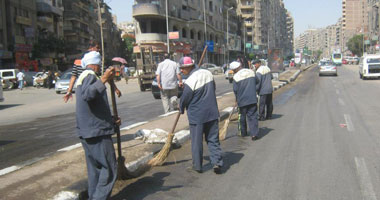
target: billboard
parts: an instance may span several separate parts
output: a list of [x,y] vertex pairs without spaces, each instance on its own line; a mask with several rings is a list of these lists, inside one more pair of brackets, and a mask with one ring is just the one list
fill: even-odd
[[282,72],[284,70],[283,65],[283,58],[282,49],[268,49],[268,67],[270,68],[272,72]]

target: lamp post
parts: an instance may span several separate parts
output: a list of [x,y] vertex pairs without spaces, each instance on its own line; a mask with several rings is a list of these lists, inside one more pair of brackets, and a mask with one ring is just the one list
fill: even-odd
[[227,32],[226,37],[227,45],[226,43],[227,51],[227,63],[229,63],[229,16],[228,12],[234,8],[232,7],[231,7],[227,9]]
[[[207,43],[207,32],[206,17],[206,11],[205,4],[205,0],[203,0],[203,8],[204,14],[203,12],[204,16],[204,29],[205,33],[204,36],[205,46]],[[208,61],[208,54],[206,50],[205,59],[207,63]]]
[[168,17],[168,0],[166,0],[166,22],[167,36],[167,53],[170,54],[169,38],[169,32]]

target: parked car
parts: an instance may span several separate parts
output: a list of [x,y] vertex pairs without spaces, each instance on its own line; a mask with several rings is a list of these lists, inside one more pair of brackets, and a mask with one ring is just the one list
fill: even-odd
[[342,62],[342,64],[346,64],[344,65],[348,64],[348,61],[345,59],[343,59]]
[[283,63],[283,67],[289,67],[290,66],[290,62],[288,60],[284,60]]
[[4,101],[3,92],[2,83],[2,79],[0,76],[0,102],[3,102]]
[[[60,78],[56,81],[55,86],[55,90],[57,94],[64,93],[66,93],[69,87],[70,82],[72,74],[72,69],[70,69],[66,71],[59,77]],[[75,92],[76,86],[76,84],[75,83],[72,92]]]
[[337,68],[335,64],[329,61],[325,61],[327,62],[323,62],[319,68],[319,76],[326,75],[333,75],[337,76],[338,75],[337,70]]
[[379,78],[380,76],[380,55],[367,55],[362,57],[359,63],[359,74],[361,79],[374,78]]
[[201,65],[200,68],[202,69],[206,69],[210,71],[211,73],[215,75],[219,73],[223,73],[223,71],[222,67],[217,66],[217,65],[210,63],[205,63]]
[[10,89],[17,88],[18,84],[17,79],[17,73],[20,71],[17,69],[3,69],[1,70],[0,71],[0,77],[2,77],[4,86],[3,87]]
[[[157,80],[155,77],[154,80],[153,80],[151,88],[153,96],[156,99],[161,99],[161,95],[160,90],[158,87]],[[178,98],[180,98],[182,94],[183,90],[182,86],[181,88],[180,86],[178,89]],[[184,83],[188,76],[189,75],[185,75],[181,74],[182,80],[183,84]]]

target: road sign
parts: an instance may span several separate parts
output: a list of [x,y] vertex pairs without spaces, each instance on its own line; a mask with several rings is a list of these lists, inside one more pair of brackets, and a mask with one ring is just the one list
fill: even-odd
[[169,32],[169,39],[179,39],[179,32],[178,31],[176,32]]
[[212,41],[207,41],[206,43],[208,47],[207,50],[209,52],[214,52],[214,42]]

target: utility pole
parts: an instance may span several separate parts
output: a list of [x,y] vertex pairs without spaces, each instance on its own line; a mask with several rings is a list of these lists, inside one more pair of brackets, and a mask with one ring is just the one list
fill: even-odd
[[[204,42],[205,40],[205,45],[207,45],[207,32],[206,17],[206,11],[205,4],[205,0],[203,0],[203,4],[204,16],[204,25],[205,37]],[[207,50],[205,56],[206,62],[210,62],[208,60],[208,55]]]
[[167,53],[170,54],[170,50],[169,37],[169,32],[168,17],[168,0],[166,0],[166,22],[167,36]]
[[101,72],[103,76],[104,73],[104,53],[105,55],[104,48],[104,42],[103,35],[102,22],[101,13],[100,0],[97,1],[98,7],[98,19],[100,26],[101,40],[102,56],[102,67]]

